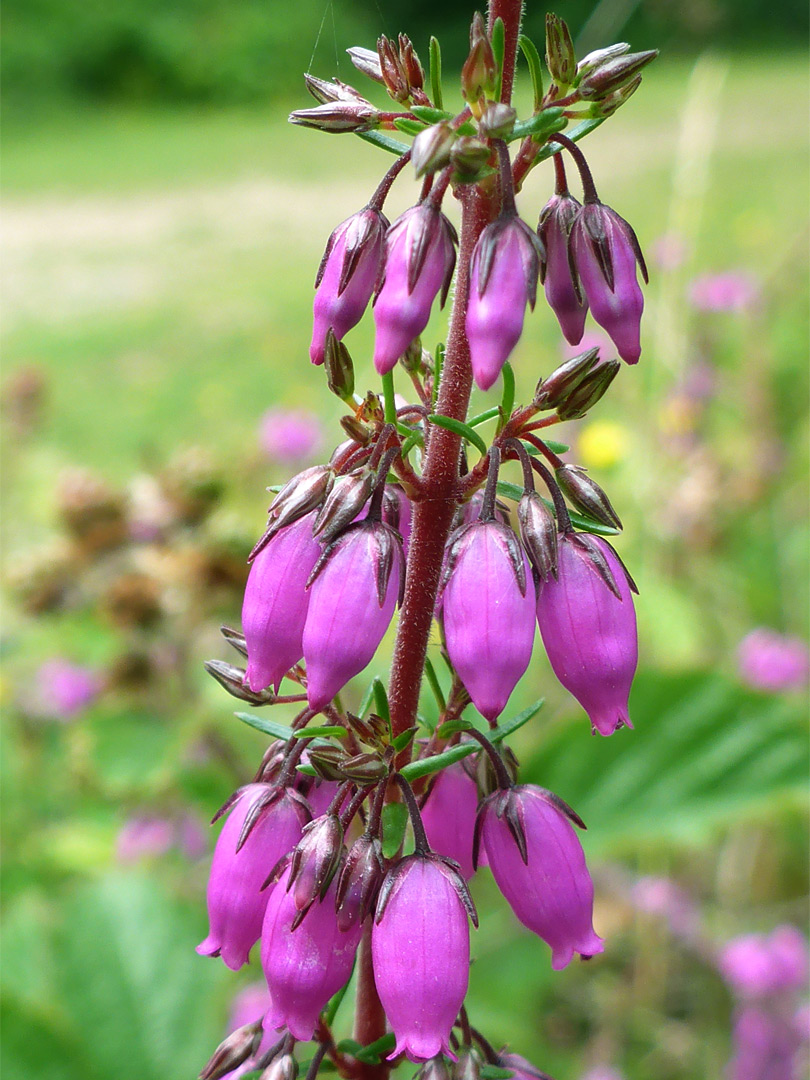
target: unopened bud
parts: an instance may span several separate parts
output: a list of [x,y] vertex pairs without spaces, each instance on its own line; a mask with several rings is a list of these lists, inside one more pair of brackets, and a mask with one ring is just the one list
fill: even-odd
[[328,781],[341,781],[345,779],[341,766],[346,757],[345,753],[340,747],[331,745],[308,748],[307,755],[308,762],[316,772],[321,779]]
[[363,834],[350,848],[340,873],[336,890],[337,925],[342,932],[348,931],[357,923],[362,922],[373,908],[385,870],[380,840]]
[[344,431],[350,438],[350,440],[356,443],[360,446],[364,446],[368,444],[372,437],[373,433],[371,429],[367,427],[353,415],[347,415],[340,418],[340,424]]
[[595,365],[599,357],[599,348],[594,348],[567,360],[537,385],[533,403],[544,408],[555,408],[579,385]]
[[571,35],[567,24],[558,16],[552,13],[546,13],[546,65],[555,83],[562,86],[570,85],[574,80],[576,73],[576,59]]
[[359,472],[337,477],[315,521],[313,528],[313,535],[319,538],[322,543],[328,543],[353,521],[363,508],[372,492],[374,478],[372,473],[364,470]]
[[568,420],[582,417],[602,398],[621,368],[621,363],[614,359],[598,366],[591,370],[574,390],[567,395],[557,407],[557,413],[561,420]]
[[592,104],[590,110],[593,117],[607,117],[614,114],[635,92],[642,82],[642,75],[640,74],[628,83],[599,101]]
[[487,105],[479,121],[479,133],[484,138],[497,138],[501,139],[508,138],[511,133],[517,118],[516,110],[507,104],[492,102]]
[[409,38],[406,34],[400,33],[398,37],[400,66],[405,75],[411,90],[421,90],[424,85],[424,70]]
[[621,88],[633,80],[645,66],[658,56],[658,50],[649,50],[644,52],[632,53],[614,58],[597,67],[582,79],[578,88],[580,97],[584,100],[598,100]]
[[327,378],[327,384],[330,391],[348,404],[354,405],[353,395],[355,382],[352,358],[343,342],[337,340],[331,326],[326,335],[324,347],[324,362]]
[[258,706],[272,703],[275,699],[274,693],[269,689],[256,692],[251,691],[245,681],[246,671],[219,660],[204,661],[204,669],[230,694],[239,700]]
[[243,633],[228,626],[224,625],[220,627],[220,631],[224,639],[243,657],[247,657],[248,653],[245,637]]
[[432,173],[445,167],[450,162],[450,154],[457,137],[454,128],[446,121],[442,121],[419,133],[414,140],[411,149],[411,160],[418,177]]
[[410,89],[408,79],[400,61],[395,43],[383,35],[378,39],[377,46],[381,71],[384,84],[390,96],[399,103],[406,103],[410,96]]
[[602,524],[622,530],[622,524],[603,489],[588,476],[583,468],[573,465],[565,464],[555,470],[556,480],[563,493],[575,507]]
[[365,99],[352,87],[336,79],[332,81],[323,80],[307,73],[304,77],[307,90],[321,104],[339,101],[360,102],[373,109],[373,105]]
[[474,182],[479,176],[481,170],[487,167],[492,151],[488,144],[473,136],[463,136],[456,139],[450,155],[451,162],[457,172],[457,177],[463,182]]
[[426,1061],[415,1075],[414,1080],[450,1080],[451,1074],[443,1055],[439,1054],[433,1058]]
[[269,509],[272,524],[277,529],[292,523],[319,505],[330,490],[334,475],[327,466],[318,465],[311,467],[292,477],[277,494]]
[[519,503],[517,512],[521,540],[529,558],[541,579],[545,580],[556,571],[557,559],[557,525],[553,515],[541,498],[536,492],[525,492]]
[[285,1053],[275,1057],[260,1075],[259,1080],[295,1080],[298,1075],[298,1063],[293,1055],[289,1053]]
[[360,101],[334,101],[324,103],[313,108],[293,111],[288,118],[291,123],[316,129],[329,133],[360,132],[368,130],[375,125],[378,114],[373,107]]
[[592,51],[580,60],[577,65],[577,75],[581,79],[608,61],[628,53],[630,49],[629,43],[621,42],[604,48]]
[[473,18],[470,34],[470,52],[462,68],[461,77],[462,93],[475,112],[480,99],[493,98],[497,80],[498,68],[487,32],[483,16],[477,12]]
[[373,422],[377,421],[382,422],[384,419],[384,408],[382,400],[377,394],[372,391],[368,391],[360,409],[360,414],[365,420]]
[[421,336],[414,339],[400,358],[400,362],[404,369],[410,374],[419,374],[423,373],[425,369],[424,358],[426,354],[422,347]]
[[452,1080],[480,1080],[481,1072],[480,1068],[481,1064],[480,1058],[474,1050],[470,1049],[465,1049],[460,1051],[457,1059],[452,1068]]
[[262,1031],[262,1022],[260,1020],[239,1028],[221,1043],[199,1075],[199,1080],[218,1080],[244,1063],[256,1050],[260,1042]]
[[363,753],[344,760],[341,766],[342,773],[346,778],[361,784],[370,784],[388,777],[389,769],[378,754],[368,753]]
[[327,813],[306,825],[301,839],[293,850],[290,863],[290,872],[287,882],[287,891],[293,890],[295,906],[299,912],[306,912],[317,899],[322,900],[339,865],[343,846],[343,828],[337,814]]
[[346,50],[355,68],[374,81],[380,83],[384,82],[378,52],[361,47],[352,47]]

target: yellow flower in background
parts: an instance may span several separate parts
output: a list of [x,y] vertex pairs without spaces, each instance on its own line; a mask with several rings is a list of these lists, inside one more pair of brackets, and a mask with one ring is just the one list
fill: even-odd
[[614,421],[596,420],[584,427],[579,436],[578,443],[578,452],[580,460],[586,467],[607,468],[616,465],[624,459],[628,452],[630,435],[628,429],[623,425]]

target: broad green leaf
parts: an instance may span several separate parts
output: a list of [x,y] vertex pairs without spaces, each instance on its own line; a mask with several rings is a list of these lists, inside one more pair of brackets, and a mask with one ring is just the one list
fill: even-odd
[[541,784],[553,782],[554,790],[580,813],[590,828],[590,844],[607,848],[645,839],[658,843],[674,840],[698,842],[720,823],[775,808],[782,802],[806,799],[808,752],[805,724],[800,705],[789,700],[752,693],[726,678],[709,673],[671,674],[643,673],[637,677],[629,708],[636,730],[621,730],[609,738],[589,735],[587,717],[553,730],[529,761],[524,762],[523,775]]
[[237,719],[263,733],[279,739],[286,740],[293,736],[293,730],[288,726],[264,717],[242,712],[236,712],[235,715]]
[[382,819],[382,845],[383,855],[387,858],[393,858],[399,850],[402,844],[408,822],[408,811],[403,803],[390,803],[383,806]]

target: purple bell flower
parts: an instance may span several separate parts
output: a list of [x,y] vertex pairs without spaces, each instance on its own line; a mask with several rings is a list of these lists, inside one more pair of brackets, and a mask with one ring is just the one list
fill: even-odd
[[386,234],[384,278],[374,303],[374,317],[376,328],[374,364],[378,374],[385,374],[393,368],[415,338],[421,334],[428,322],[433,301],[438,293],[442,291],[441,304],[445,301],[455,265],[456,231],[446,217],[436,208],[427,203],[421,203],[400,215]]
[[285,1026],[294,1038],[304,1041],[312,1039],[320,1013],[330,999],[349,979],[362,932],[362,923],[347,931],[338,928],[335,906],[335,880],[331,884],[322,901],[312,905],[303,916],[296,906],[294,891],[288,891],[289,866],[271,888],[261,933],[262,939],[261,960],[272,1001],[264,1019],[265,1030],[277,1030]]
[[551,578],[540,584],[537,607],[537,619],[548,657],[559,681],[579,702],[588,714],[593,731],[608,736],[622,726],[632,727],[628,711],[628,699],[638,660],[636,620],[629,579],[618,557],[603,539],[585,534],[570,534],[559,537],[557,579]]
[[463,876],[468,882],[475,872],[472,859],[473,838],[478,800],[477,784],[467,773],[460,762],[441,771],[430,790],[427,800],[421,810],[423,825],[432,849],[458,863]]
[[447,651],[475,706],[487,720],[494,721],[504,708],[515,686],[527,668],[531,657],[535,630],[534,619],[536,592],[529,562],[516,536],[509,526],[493,521],[478,521],[460,529],[451,537],[441,601]]
[[542,246],[538,237],[518,216],[505,215],[486,227],[477,242],[471,261],[470,291],[466,319],[466,330],[469,343],[474,380],[480,389],[487,390],[494,384],[504,364],[516,346],[522,333],[527,302],[534,309]]
[[588,308],[587,301],[578,295],[572,277],[568,254],[569,237],[573,222],[581,208],[581,204],[566,191],[552,196],[541,213],[538,225],[538,233],[545,246],[545,257],[541,263],[540,276],[544,286],[547,301],[557,318],[564,336],[570,345],[576,345],[582,340]]
[[196,950],[199,954],[209,956],[220,955],[229,968],[237,970],[248,961],[250,949],[260,936],[268,895],[262,886],[269,872],[299,841],[307,812],[288,792],[277,798],[256,819],[242,846],[237,848],[246,823],[274,793],[268,784],[251,784],[242,789],[227,819],[216,844],[207,891],[207,899],[210,928],[209,934]]
[[552,967],[556,970],[564,968],[577,952],[588,958],[603,951],[603,941],[595,934],[592,923],[594,891],[582,848],[571,824],[571,820],[584,827],[574,813],[553,794],[533,785],[524,785],[505,791],[497,791],[485,801],[479,816],[478,829],[497,885],[520,921],[549,944],[552,950]]
[[392,868],[383,883],[377,907],[372,936],[372,953],[375,982],[379,996],[397,1040],[391,1059],[404,1052],[412,1061],[423,1061],[442,1053],[452,1056],[450,1033],[467,991],[469,971],[470,947],[468,916],[478,925],[474,910],[463,880],[453,866],[436,856],[415,854],[402,860]]
[[727,1067],[727,1080],[795,1080],[800,1074],[799,1055],[802,1040],[788,1020],[777,1012],[750,1005],[738,1010],[734,1017],[732,1041],[734,1053]]
[[640,267],[645,283],[648,279],[646,267],[635,233],[630,225],[610,208],[598,201],[586,201],[573,223],[569,239],[569,254],[572,271],[596,321],[611,337],[622,359],[629,364],[637,363],[641,354],[640,335],[640,321],[643,308],[643,296],[637,281],[636,264]]
[[382,213],[368,206],[339,225],[330,236],[316,279],[313,334],[309,355],[314,364],[323,364],[326,336],[330,326],[338,341],[359,322],[371,298],[381,268],[384,240],[388,222]]
[[322,710],[348,681],[363,670],[372,659],[391,621],[404,577],[404,559],[398,535],[388,526],[380,522],[363,522],[350,526],[326,549],[311,578],[309,607],[303,633],[303,651],[307,669],[307,691],[310,708]]
[[242,613],[242,625],[248,652],[246,678],[251,691],[258,692],[271,686],[277,691],[283,675],[303,657],[303,633],[310,599],[306,583],[321,554],[321,548],[312,535],[313,522],[317,514],[313,511],[277,532],[259,552],[252,563],[245,591]]

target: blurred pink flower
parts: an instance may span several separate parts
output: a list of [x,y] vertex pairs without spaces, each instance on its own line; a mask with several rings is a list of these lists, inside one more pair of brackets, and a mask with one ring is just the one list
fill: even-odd
[[207,824],[198,815],[191,813],[185,813],[178,820],[176,826],[176,834],[177,844],[183,854],[190,860],[195,860],[203,857],[208,851],[209,845]]
[[169,851],[175,841],[175,826],[170,820],[158,817],[138,816],[130,819],[121,827],[116,842],[116,858],[123,863],[134,862],[144,858],[162,855]]
[[234,996],[229,1016],[228,1034],[240,1027],[253,1022],[262,1017],[269,1007],[270,1003],[270,995],[266,985],[263,981],[249,984],[245,986]]
[[790,925],[778,926],[770,935],[743,935],[730,940],[722,949],[718,958],[718,965],[723,976],[733,991],[744,998],[761,998],[782,992],[799,990],[807,983],[808,969],[808,948],[806,940],[798,929]]
[[797,1059],[801,1041],[791,1024],[784,1017],[753,1006],[747,1006],[736,1013],[733,1030],[733,1055],[727,1070],[728,1080],[795,1080],[799,1075],[797,1068]]
[[760,294],[759,283],[753,275],[740,271],[730,271],[724,273],[703,275],[693,280],[690,287],[690,300],[694,307],[701,311],[716,312],[738,312],[752,307],[758,302]]
[[597,1066],[594,1068],[590,1069],[582,1076],[581,1080],[625,1080],[624,1075],[611,1067],[605,1066]]
[[95,700],[102,688],[101,678],[90,669],[73,663],[63,658],[53,658],[42,663],[33,676],[29,695],[24,703],[26,711],[40,718],[67,721],[81,713]]
[[743,682],[755,689],[771,692],[800,689],[807,684],[810,673],[810,652],[806,643],[799,638],[782,635],[775,631],[760,627],[750,632],[739,644],[737,654],[739,675]]
[[650,260],[653,266],[662,271],[667,271],[676,269],[684,263],[687,253],[687,246],[678,234],[668,233],[660,236],[652,245]]
[[312,412],[275,409],[271,409],[264,414],[260,421],[259,432],[259,442],[262,449],[270,459],[283,463],[294,463],[309,459],[322,445],[322,430],[318,419]]
[[646,913],[660,916],[666,919],[673,933],[688,938],[693,936],[699,928],[699,914],[696,906],[689,895],[672,881],[664,877],[647,876],[639,879],[631,888],[631,901],[637,909]]

